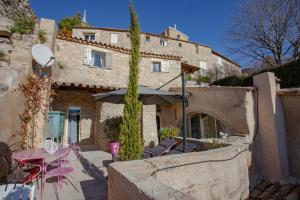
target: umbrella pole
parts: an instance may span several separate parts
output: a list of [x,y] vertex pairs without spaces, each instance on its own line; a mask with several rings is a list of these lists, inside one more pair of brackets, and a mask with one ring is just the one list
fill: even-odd
[[186,121],[186,98],[185,85],[186,87],[185,82],[185,72],[183,71],[181,72],[182,84],[182,111],[183,127],[183,152],[186,152],[186,124],[187,126]]

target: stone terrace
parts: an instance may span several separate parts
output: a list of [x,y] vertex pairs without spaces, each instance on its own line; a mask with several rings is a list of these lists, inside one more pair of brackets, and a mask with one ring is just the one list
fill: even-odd
[[[75,170],[71,175],[73,178],[68,177],[74,185],[78,190],[78,192],[67,180],[67,184],[63,184],[62,190],[59,190],[59,199],[68,200],[79,200],[88,199],[90,200],[107,199],[107,183],[106,178],[107,174],[107,170],[106,166],[110,163],[112,159],[109,153],[97,150],[94,146],[89,146],[82,149],[81,158],[78,160],[73,152],[71,153],[69,158],[71,165]],[[50,177],[45,184],[44,199],[55,199],[56,191],[54,184]],[[38,200],[40,196],[40,190],[38,189],[35,193]]]

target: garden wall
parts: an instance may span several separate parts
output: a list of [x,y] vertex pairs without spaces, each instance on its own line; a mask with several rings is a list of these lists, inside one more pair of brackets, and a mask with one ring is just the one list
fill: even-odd
[[109,165],[108,172],[108,200],[119,199],[127,200],[136,199],[143,199],[147,200],[152,199],[160,200],[175,199],[215,199],[232,200],[247,199],[249,192],[248,170],[249,164],[248,144],[242,138],[234,137],[223,141],[223,142],[232,144],[230,146],[217,149],[200,152],[173,155],[156,157],[145,160],[140,160],[125,162],[117,162]]
[[287,143],[288,159],[290,167],[290,171],[291,175],[299,179],[300,179],[300,153],[299,155],[300,149],[300,94],[300,90],[299,88],[296,88],[292,89],[282,89],[277,91],[277,93],[280,97],[283,107],[284,112],[286,129],[287,137]]

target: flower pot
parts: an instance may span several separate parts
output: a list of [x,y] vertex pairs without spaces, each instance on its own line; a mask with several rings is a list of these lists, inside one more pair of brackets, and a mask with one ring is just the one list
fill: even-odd
[[120,143],[117,141],[109,141],[109,142],[108,146],[111,153],[114,159],[115,159],[116,155],[118,155],[118,154],[120,147]]

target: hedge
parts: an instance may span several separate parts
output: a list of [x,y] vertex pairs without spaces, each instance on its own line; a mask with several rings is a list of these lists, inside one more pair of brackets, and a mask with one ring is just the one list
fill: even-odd
[[278,78],[282,81],[280,81],[281,88],[285,88],[300,87],[300,60],[297,60],[284,65],[280,67],[262,70],[253,74],[249,76],[230,76],[216,81],[211,84],[212,85],[227,86],[237,86],[244,87],[253,86],[253,76],[266,72],[273,72],[277,78]]

